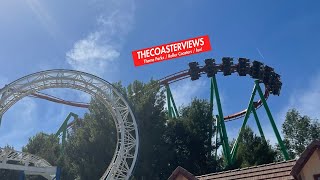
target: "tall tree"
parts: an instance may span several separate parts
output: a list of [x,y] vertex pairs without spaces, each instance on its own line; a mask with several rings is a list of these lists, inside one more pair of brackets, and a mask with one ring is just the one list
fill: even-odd
[[[136,80],[126,88],[122,87],[121,83],[113,84],[123,95],[127,99],[135,115],[139,128],[139,135],[140,139],[139,150],[139,155],[134,173],[134,179],[165,179],[169,175],[162,170],[166,165],[167,161],[159,154],[165,154],[165,149],[164,142],[162,137],[165,129],[166,122],[164,108],[165,99],[163,91],[159,91],[159,87],[155,80],[145,84]],[[70,165],[79,179],[98,179],[104,172],[111,159],[114,152],[116,141],[116,129],[112,117],[103,104],[96,100],[92,100],[89,112],[85,115],[84,120],[75,124],[68,140],[66,147],[66,153],[71,162]]]
[[[26,146],[25,145],[22,149],[23,152],[28,152],[28,153],[36,155],[44,159],[50,163],[51,165],[60,167],[62,170],[61,178],[66,179],[71,179],[75,176],[70,172],[72,172],[69,168],[69,166],[66,158],[64,154],[61,153],[61,147],[59,143],[59,138],[55,137],[54,133],[49,135],[48,134],[41,132],[30,138]],[[38,180],[45,180],[45,178],[41,176],[31,176],[27,179]]]
[[213,146],[208,145],[212,137],[210,135],[213,130],[212,126],[213,122],[210,109],[210,104],[204,100],[194,99],[189,106],[187,106],[181,109],[181,117],[176,119],[170,119],[167,124],[166,137],[166,141],[170,148],[170,158],[169,162],[171,167],[171,172],[178,166],[182,166],[192,173],[198,175],[207,173],[214,172],[219,168],[218,164],[213,156],[214,152]]
[[287,112],[285,121],[284,122],[282,126],[282,130],[284,134],[284,141],[287,146],[289,151],[289,155],[291,155],[291,158],[295,158],[299,156],[312,141],[320,138],[320,125],[318,121],[316,120],[311,119],[310,117],[305,115],[303,117],[296,109],[292,109]]
[[116,145],[116,130],[113,119],[110,113],[106,109],[104,105],[98,100],[92,100],[89,108],[89,112],[85,114],[83,121],[77,121],[73,127],[68,140],[65,148],[65,152],[69,162],[71,169],[78,179],[99,179],[106,169],[112,158]]
[[277,154],[270,144],[260,137],[255,134],[254,133],[251,128],[250,129],[247,125],[241,134],[239,146],[238,151],[236,155],[236,159],[233,168],[240,168],[253,166],[270,163],[274,162]]
[[168,173],[166,169],[168,161],[166,158],[167,150],[163,137],[165,130],[166,119],[166,115],[164,110],[165,98],[164,91],[159,89],[160,88],[156,81],[151,80],[149,83],[143,83],[138,81],[134,81],[133,83],[128,86],[128,98],[133,110],[138,124],[139,130],[140,141],[139,150],[139,155],[134,175],[135,179],[145,179],[143,180],[152,179],[156,180],[159,179],[165,179],[168,177]]

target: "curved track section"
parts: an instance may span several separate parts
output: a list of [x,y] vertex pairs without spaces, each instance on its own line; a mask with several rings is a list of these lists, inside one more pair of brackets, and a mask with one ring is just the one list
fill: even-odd
[[4,169],[25,170],[27,174],[40,175],[41,175],[48,179],[52,179],[54,178],[56,174],[57,168],[53,166],[45,160],[40,157],[28,153],[22,152],[21,152],[6,148],[0,148],[0,169]]
[[20,163],[23,165],[27,165],[27,166],[31,164],[35,167],[52,167],[51,164],[46,161],[46,160],[34,155],[28,153],[22,152],[17,151],[5,148],[0,148],[0,159],[3,164],[6,160],[6,162],[11,161],[12,164],[19,163]]
[[[237,64],[231,64],[229,67],[229,73],[231,73],[226,75],[230,75],[233,73],[237,72],[240,76],[253,75],[253,69],[252,71],[253,65],[249,64],[249,60],[244,58],[239,58],[239,63]],[[189,69],[186,69],[173,74],[167,76],[159,80],[160,85],[166,85],[174,83],[191,77],[191,73]],[[265,84],[265,91],[264,95],[265,99],[268,99],[269,95],[272,91],[269,87],[268,83],[264,80],[265,75],[265,69],[269,67],[274,74],[273,70],[274,69],[267,66],[263,66],[263,64],[257,61],[253,62],[259,64],[260,75],[258,78],[254,78],[254,79],[258,79]],[[230,121],[244,117],[247,111],[247,109],[238,112],[230,115],[225,116],[224,119],[226,121]],[[213,61],[211,69],[214,73],[215,74],[218,72],[223,72],[225,76],[225,66],[222,62],[222,64],[215,64],[215,60],[213,59],[208,59],[212,61]],[[198,71],[199,75],[208,73],[208,67],[207,65],[205,66],[199,66]],[[262,106],[262,102],[263,101],[259,100],[256,102],[254,102],[254,107],[257,109],[261,107]],[[240,67],[240,62],[241,60],[245,60],[244,66]],[[242,73],[238,73],[240,72],[240,68],[244,69]],[[280,82],[280,76],[276,79]],[[232,58],[225,58],[227,59],[231,59],[232,62]],[[223,60],[225,59],[224,57]]]
[[78,71],[68,70],[49,70],[47,71],[38,72],[21,78],[7,85],[2,89],[0,91],[0,117],[13,105],[22,98],[42,90],[53,88],[69,88],[79,90],[87,93],[96,99],[100,100],[104,104],[111,114],[114,120],[117,131],[117,143],[114,155],[111,162],[101,179],[121,179],[128,180],[133,170],[137,157],[139,142],[138,129],[133,112],[124,98],[112,84],[100,78],[90,74]]
[[88,108],[90,104],[82,102],[68,101],[54,96],[39,92],[35,92],[31,94],[30,97],[38,98],[47,100],[53,102],[61,104],[63,104],[76,107],[84,108]]

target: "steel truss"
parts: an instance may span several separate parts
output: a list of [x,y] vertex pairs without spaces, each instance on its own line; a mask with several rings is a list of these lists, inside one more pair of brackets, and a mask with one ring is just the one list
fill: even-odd
[[[216,131],[216,135],[215,146],[217,147],[221,144],[223,149],[223,153],[225,158],[228,165],[232,165],[235,160],[237,151],[239,146],[241,135],[247,123],[249,117],[252,111],[259,130],[260,135],[265,141],[265,137],[254,105],[254,98],[257,91],[261,99],[263,106],[266,111],[276,137],[285,160],[290,160],[288,155],[287,150],[282,140],[279,132],[275,123],[272,115],[260,86],[260,80],[255,80],[253,91],[249,103],[248,108],[247,108],[243,122],[237,138],[231,150],[230,149],[229,142],[227,134],[223,112],[221,104],[220,99],[216,78],[215,76],[211,78],[211,88],[210,105],[212,109],[213,107],[214,96],[215,98],[218,111],[218,115],[216,117],[216,123],[215,127]],[[218,141],[218,135],[221,138]],[[215,154],[217,155],[217,148]],[[213,111],[213,109],[210,110]]]
[[53,70],[43,71],[28,75],[17,80],[11,83],[0,90],[0,121],[3,114],[13,105],[22,98],[42,90],[53,88],[69,88],[79,90],[88,93],[94,98],[101,101],[106,107],[112,115],[117,131],[117,142],[115,152],[111,162],[104,174],[102,175],[101,179],[113,180],[114,179],[129,179],[134,167],[137,157],[139,145],[138,127],[132,111],[127,102],[124,98],[114,86],[108,82],[100,78],[90,74],[78,71],[58,69],[60,70]]
[[37,156],[27,153],[17,151],[7,148],[0,148],[0,169],[9,169],[13,170],[24,171],[29,175],[40,175],[44,177],[49,180],[51,180],[56,177],[57,172],[58,168],[51,165],[45,160]]
[[[250,114],[252,113],[257,124],[261,138],[265,140],[265,138],[256,110],[262,107],[265,109],[285,160],[289,160],[287,150],[282,140],[269,108],[266,101],[270,94],[279,95],[282,83],[279,75],[269,66],[264,66],[262,62],[254,61],[251,65],[249,59],[239,58],[239,63],[233,65],[233,58],[222,58],[223,64],[215,64],[215,59],[205,59],[205,66],[199,66],[199,64],[195,62],[189,63],[190,70],[183,70],[165,77],[159,80],[159,83],[166,88],[167,94],[168,118],[175,118],[179,117],[179,113],[177,109],[170,89],[169,84],[191,77],[191,80],[198,80],[201,74],[207,74],[207,76],[211,78],[210,105],[213,121],[214,119],[213,110],[214,98],[217,106],[218,114],[215,119],[216,120],[215,125],[211,125],[215,128],[215,135],[210,130],[209,135],[211,137],[215,137],[215,145],[216,149],[215,153],[215,157],[217,157],[217,150],[220,145],[222,145],[223,154],[228,165],[232,165],[235,159],[241,134],[247,123]],[[228,76],[237,71],[239,76],[243,76],[250,75],[254,80],[256,78],[254,87],[248,108],[236,113],[224,117],[221,104],[216,77],[217,72],[223,72],[224,76]],[[244,120],[238,136],[232,148],[229,145],[228,137],[225,122],[226,122],[238,119],[244,117]],[[253,101],[257,91],[260,98],[261,99],[255,102]],[[265,87],[265,92],[263,93],[259,83],[264,83]],[[209,147],[213,145],[212,141],[210,138]]]

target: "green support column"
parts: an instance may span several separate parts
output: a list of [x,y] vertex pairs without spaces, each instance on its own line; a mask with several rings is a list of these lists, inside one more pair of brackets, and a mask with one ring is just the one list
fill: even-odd
[[63,150],[66,141],[67,135],[67,130],[68,122],[73,115],[74,119],[74,120],[78,119],[78,115],[71,112],[70,112],[66,119],[65,119],[63,123],[58,130],[55,135],[57,138],[62,132],[62,148]]
[[169,85],[166,85],[167,95],[167,100],[169,117],[171,118],[175,118],[179,117],[178,111],[176,105],[174,101],[173,96],[170,89]]
[[173,108],[175,112],[174,113],[175,118],[179,117],[178,111],[174,100],[173,97],[172,93],[171,92],[170,87],[169,89],[170,97],[171,99]]
[[254,117],[258,127],[261,138],[266,141],[262,128],[258,117],[254,106],[252,109],[252,110]]
[[214,91],[213,80],[211,77],[210,90],[210,108],[212,115],[213,113],[213,105],[214,101],[213,103],[214,99]]
[[218,136],[220,132],[220,129],[219,120],[220,119],[216,118],[216,132],[214,133],[216,133],[215,137],[216,135],[215,142],[215,148],[216,146],[215,153],[215,157],[217,158],[218,143]]
[[172,114],[171,103],[170,96],[169,85],[166,85],[167,98],[167,102],[168,110],[169,118],[172,118]]
[[266,111],[271,124],[275,134],[278,142],[280,146],[282,152],[284,156],[285,160],[289,160],[289,156],[287,152],[287,150],[281,138],[280,133],[279,133],[276,125],[273,118],[270,110],[268,106],[264,97],[264,95],[259,85],[259,81],[257,80],[256,79],[255,83],[257,87],[258,92],[262,101],[264,107]]
[[253,90],[249,103],[246,114],[245,113],[245,117],[242,125],[237,138],[234,145],[233,146],[231,153],[232,162],[235,158],[235,156],[237,152],[239,144],[239,140],[241,136],[241,134],[244,129],[246,125],[251,112],[249,111],[251,110],[253,106],[253,102],[256,91],[257,90],[256,85],[255,85],[253,89]]
[[217,106],[219,117],[218,121],[219,120],[223,136],[221,137],[222,141],[225,145],[225,155],[227,160],[227,164],[230,165],[232,164],[231,160],[229,143],[228,138],[224,121],[222,108],[220,99],[219,94],[218,88],[217,85],[216,79],[215,75],[212,79],[213,87],[214,87],[214,91],[216,99]]
[[[213,99],[214,95],[213,90],[213,84],[211,79],[210,88],[210,109],[211,115],[210,113],[211,123],[212,121],[211,127],[209,131],[209,138],[210,136],[209,142],[209,146],[211,149],[213,145],[212,141],[213,135],[213,129],[216,129],[217,125],[217,121],[218,122],[217,120],[214,125],[213,123],[214,123],[213,119],[214,121],[213,110]],[[215,159],[217,156],[217,148],[215,150]],[[216,139],[215,144],[217,141],[217,137],[216,135]],[[210,148],[210,153],[211,151],[211,150]],[[216,146],[217,147],[217,143]]]

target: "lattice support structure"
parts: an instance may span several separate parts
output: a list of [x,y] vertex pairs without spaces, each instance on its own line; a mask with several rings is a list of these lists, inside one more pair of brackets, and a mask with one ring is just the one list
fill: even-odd
[[24,172],[25,174],[32,175],[40,175],[44,177],[49,180],[51,180],[56,177],[57,171],[58,168],[51,165],[45,160],[37,156],[27,153],[21,152],[6,148],[0,148],[0,169],[6,169],[20,171]]
[[61,140],[62,138],[61,143],[61,152],[63,153],[65,143],[66,143],[68,127],[68,123],[71,117],[73,117],[75,122],[76,121],[78,120],[78,115],[74,113],[70,112],[69,114],[60,127],[56,133],[55,136],[58,137],[61,135],[62,135]]
[[[260,82],[259,80],[255,80],[255,84],[253,90],[249,103],[242,125],[237,138],[230,152],[229,142],[225,126],[225,122],[222,117],[223,117],[223,113],[221,104],[219,94],[218,88],[215,76],[211,80],[211,106],[213,106],[213,100],[215,96],[218,112],[216,127],[216,143],[215,147],[219,147],[220,143],[221,143],[226,161],[228,165],[232,165],[235,160],[240,141],[241,134],[243,131],[246,125],[251,112],[254,114],[254,117],[258,127],[261,138],[265,139],[264,133],[254,106],[254,98],[257,92],[261,99],[263,104],[263,106],[266,111],[274,132],[275,134],[285,160],[290,160],[288,155],[287,150],[282,140],[279,132],[275,123],[272,115],[265,99],[263,93],[259,84]],[[220,136],[220,138],[217,137]]]
[[70,70],[49,70],[28,75],[13,82],[7,85],[2,89],[0,91],[0,117],[13,105],[22,98],[42,90],[53,88],[69,88],[79,90],[88,93],[94,98],[102,102],[112,115],[117,131],[117,142],[115,152],[111,162],[104,174],[102,175],[101,179],[122,179],[126,180],[131,176],[137,157],[139,143],[138,128],[132,111],[127,102],[124,98],[114,86],[108,82],[100,78],[90,74],[82,72]]

